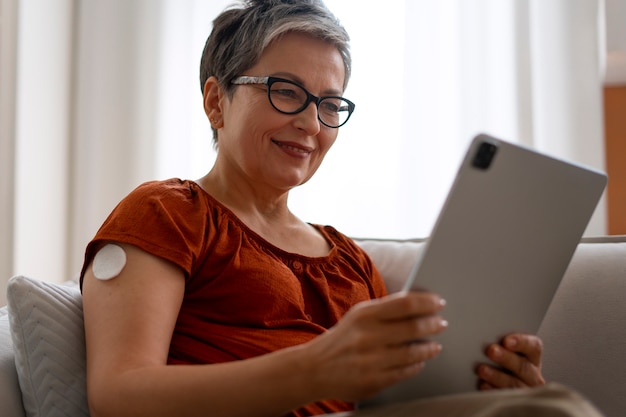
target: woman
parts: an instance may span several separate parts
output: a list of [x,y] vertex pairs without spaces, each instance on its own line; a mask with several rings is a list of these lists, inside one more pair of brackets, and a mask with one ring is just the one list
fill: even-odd
[[[370,397],[391,384],[418,374],[425,361],[437,356],[442,347],[427,338],[444,330],[447,324],[440,314],[445,302],[435,294],[422,292],[387,295],[379,273],[364,252],[345,236],[330,227],[306,224],[288,210],[288,192],[311,178],[336,139],[339,127],[347,121],[355,106],[342,96],[350,75],[348,35],[320,0],[253,0],[225,11],[216,20],[202,57],[201,74],[205,111],[214,131],[217,159],[208,174],[197,181],[169,180],[144,184],[127,196],[111,214],[88,247],[81,277],[86,334],[89,400],[92,416],[247,416],[312,415],[353,409],[353,401]],[[542,385],[540,340],[533,336],[514,334],[488,349],[488,356],[502,367],[481,366],[478,371],[482,389]]]

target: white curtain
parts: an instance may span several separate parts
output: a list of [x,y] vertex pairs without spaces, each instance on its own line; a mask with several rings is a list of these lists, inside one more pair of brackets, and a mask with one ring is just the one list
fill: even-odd
[[72,55],[72,0],[60,0],[53,2],[15,2],[14,31],[16,50],[13,62],[2,62],[3,68],[12,66],[16,69],[15,80],[14,118],[6,121],[12,125],[13,135],[1,137],[3,143],[13,141],[12,146],[2,147],[11,150],[12,165],[10,173],[5,168],[2,173],[10,176],[12,183],[10,195],[2,195],[14,205],[8,210],[2,211],[3,223],[8,230],[0,232],[12,237],[11,258],[10,264],[2,266],[2,283],[6,282],[10,275],[21,272],[51,280],[59,280],[67,265],[70,194],[68,179],[70,174],[70,139]]
[[15,118],[17,55],[17,0],[0,0],[0,305],[6,304],[4,288],[4,284],[13,271],[14,239],[14,194],[15,186],[14,182],[15,150]]
[[[384,12],[373,6],[376,2],[362,2],[356,14],[352,2],[328,1],[353,35],[355,62],[354,78],[346,94],[357,102],[357,112],[343,131],[322,172],[310,187],[315,193],[303,187],[298,205],[307,217],[337,225],[354,236],[428,236],[467,143],[475,133],[485,132],[516,142],[522,142],[549,153],[600,168],[604,162],[598,29],[600,2],[593,0],[539,0],[535,1],[461,0],[418,1],[386,0]],[[604,234],[604,208],[600,205],[588,234]]]
[[[292,193],[291,208],[305,221],[329,224],[350,235],[376,237],[427,237],[467,144],[475,133],[487,132],[505,139],[525,143],[549,153],[602,169],[604,162],[600,63],[602,0],[325,0],[351,33],[355,72],[345,95],[357,103],[357,109],[317,174],[309,183]],[[176,176],[197,179],[209,169],[214,158],[208,123],[203,115],[198,73],[199,58],[213,18],[230,0],[67,0],[73,22],[70,40],[63,38],[73,54],[68,72],[50,78],[49,69],[54,56],[29,62],[48,83],[35,80],[39,90],[18,91],[18,100],[31,103],[50,91],[50,84],[61,79],[60,88],[68,88],[70,100],[57,102],[69,112],[60,114],[65,125],[25,136],[29,126],[50,108],[19,106],[17,144],[33,141],[34,146],[18,158],[15,218],[16,241],[13,271],[51,280],[63,280],[79,271],[85,246],[116,202],[143,180]],[[587,234],[605,234],[604,204],[600,205]],[[36,14],[49,0],[24,0],[19,7]],[[59,149],[41,150],[54,130],[61,135]],[[57,38],[44,31],[36,37],[42,50]],[[47,186],[55,192],[58,174],[58,192],[36,197],[26,195]],[[40,233],[47,224],[59,225],[62,230]],[[20,73],[22,87],[37,77]]]

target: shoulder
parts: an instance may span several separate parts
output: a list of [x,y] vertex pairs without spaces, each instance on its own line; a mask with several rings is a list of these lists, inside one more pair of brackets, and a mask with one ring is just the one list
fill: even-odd
[[328,239],[337,245],[341,247],[351,248],[352,250],[362,251],[353,239],[342,233],[332,226],[328,225],[320,225],[314,224],[313,226]]
[[98,242],[111,241],[131,244],[151,254],[173,262],[187,271],[191,270],[192,261],[198,257],[205,245],[207,223],[210,215],[211,200],[194,181],[176,179],[143,183],[127,195],[108,216],[87,248],[86,261],[91,259]]
[[189,215],[196,211],[198,214],[206,213],[206,209],[209,202],[206,195],[199,186],[193,181],[174,178],[166,180],[146,182],[140,185],[132,191],[119,203],[114,212],[124,212],[131,217],[140,216],[152,213],[175,212],[183,211],[185,215]]
[[330,241],[334,244],[334,249],[340,257],[350,259],[354,262],[366,265],[370,265],[371,261],[368,255],[353,239],[339,231],[333,227],[327,225],[323,226],[319,225],[312,225],[315,227]]
[[176,178],[171,179],[145,182],[133,190],[125,199],[160,199],[179,200],[183,201],[196,199],[200,196],[202,191],[198,184],[190,180],[183,180]]

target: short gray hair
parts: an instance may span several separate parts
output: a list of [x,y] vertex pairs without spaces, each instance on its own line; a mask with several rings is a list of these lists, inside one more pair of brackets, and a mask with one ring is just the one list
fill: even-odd
[[[343,88],[346,88],[351,72],[351,60],[348,33],[338,20],[321,0],[248,0],[230,6],[213,21],[213,29],[205,44],[200,67],[200,81],[202,91],[208,78],[214,75],[224,91],[231,97],[234,87],[230,82],[257,62],[267,46],[281,36],[289,32],[304,33],[333,44],[341,54],[344,63],[345,75]],[[213,129],[214,141],[217,141],[217,131]]]

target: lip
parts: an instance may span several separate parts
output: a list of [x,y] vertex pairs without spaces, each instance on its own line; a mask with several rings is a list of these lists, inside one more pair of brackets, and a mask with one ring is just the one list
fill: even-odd
[[304,146],[294,142],[279,141],[272,138],[272,143],[273,143],[286,153],[293,156],[302,158],[310,155],[313,151],[313,147]]

